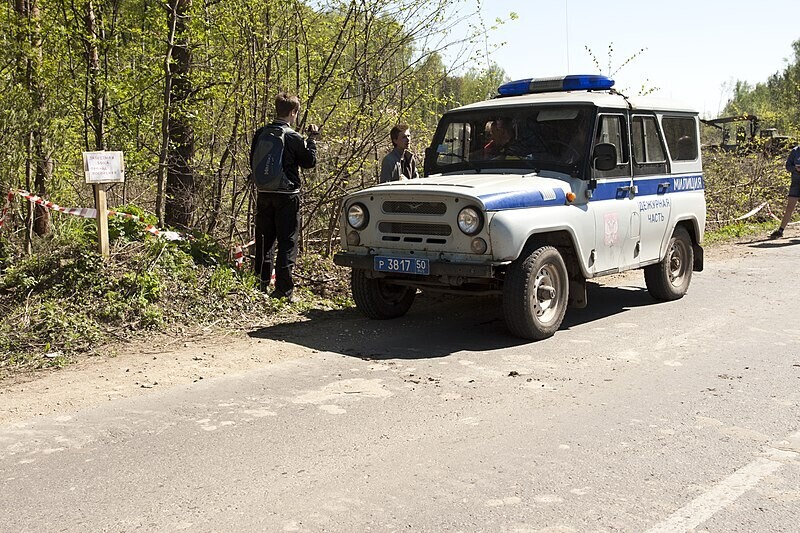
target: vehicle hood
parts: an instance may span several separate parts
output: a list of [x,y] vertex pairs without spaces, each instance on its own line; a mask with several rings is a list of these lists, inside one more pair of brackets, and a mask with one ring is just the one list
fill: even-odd
[[479,173],[481,174],[437,175],[418,179],[384,183],[361,191],[357,194],[413,195],[417,200],[423,195],[439,195],[469,197],[482,204],[485,210],[496,210],[565,204],[566,192],[573,192],[570,183],[564,179],[544,176],[532,173],[528,174],[501,174]]

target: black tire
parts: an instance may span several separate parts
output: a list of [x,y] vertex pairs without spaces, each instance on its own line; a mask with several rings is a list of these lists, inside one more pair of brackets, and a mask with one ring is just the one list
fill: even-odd
[[691,238],[687,230],[682,226],[677,226],[674,231],[669,243],[665,257],[657,264],[650,265],[644,268],[644,276],[647,289],[654,298],[664,301],[669,301],[682,298],[687,292],[692,276],[694,256]]
[[542,246],[528,251],[527,247],[520,257],[509,266],[503,290],[503,309],[507,326],[514,335],[531,340],[538,340],[550,337],[559,329],[565,314],[569,297],[569,285],[568,272],[564,261],[559,251],[551,246]]
[[400,317],[409,310],[416,296],[416,289],[404,286],[391,284],[382,279],[374,279],[366,277],[364,269],[353,269],[351,275],[351,287],[354,300],[359,310],[366,316],[373,319],[388,319]]

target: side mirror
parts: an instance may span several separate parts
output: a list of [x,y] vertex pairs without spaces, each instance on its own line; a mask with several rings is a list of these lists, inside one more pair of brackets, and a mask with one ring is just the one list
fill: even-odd
[[425,152],[423,164],[423,176],[427,176],[431,174],[433,167],[437,157],[437,153],[434,147],[426,147]]
[[600,143],[595,146],[593,156],[593,165],[595,169],[602,171],[608,171],[617,167],[617,155],[618,157],[616,146],[610,143]]

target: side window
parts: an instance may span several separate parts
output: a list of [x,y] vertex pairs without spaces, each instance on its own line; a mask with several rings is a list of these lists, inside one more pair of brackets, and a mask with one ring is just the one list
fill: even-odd
[[667,174],[667,169],[665,151],[659,133],[658,125],[654,116],[633,116],[631,125],[634,175]]
[[698,153],[697,130],[694,118],[686,117],[662,117],[662,125],[670,156],[672,161],[695,161],[698,157]]
[[445,165],[457,163],[466,160],[468,153],[467,153],[471,140],[471,127],[469,123],[454,122],[449,124],[442,144],[437,147],[437,158],[436,163],[439,165]]
[[594,177],[608,177],[629,176],[628,153],[628,146],[625,116],[621,115],[600,115],[598,123],[597,133],[595,139],[595,144],[606,143],[612,144],[616,147],[617,153],[617,168],[607,171],[592,170]]

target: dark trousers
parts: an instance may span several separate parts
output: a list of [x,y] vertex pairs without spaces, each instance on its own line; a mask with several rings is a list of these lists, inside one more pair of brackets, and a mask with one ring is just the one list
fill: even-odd
[[[254,272],[261,282],[261,287],[264,291],[269,284],[272,270],[274,266],[276,276],[275,291],[282,295],[291,295],[294,286],[292,274],[297,255],[297,242],[300,227],[299,216],[300,199],[298,194],[257,193],[255,220],[255,249]],[[274,260],[274,247],[277,240],[277,259]]]

